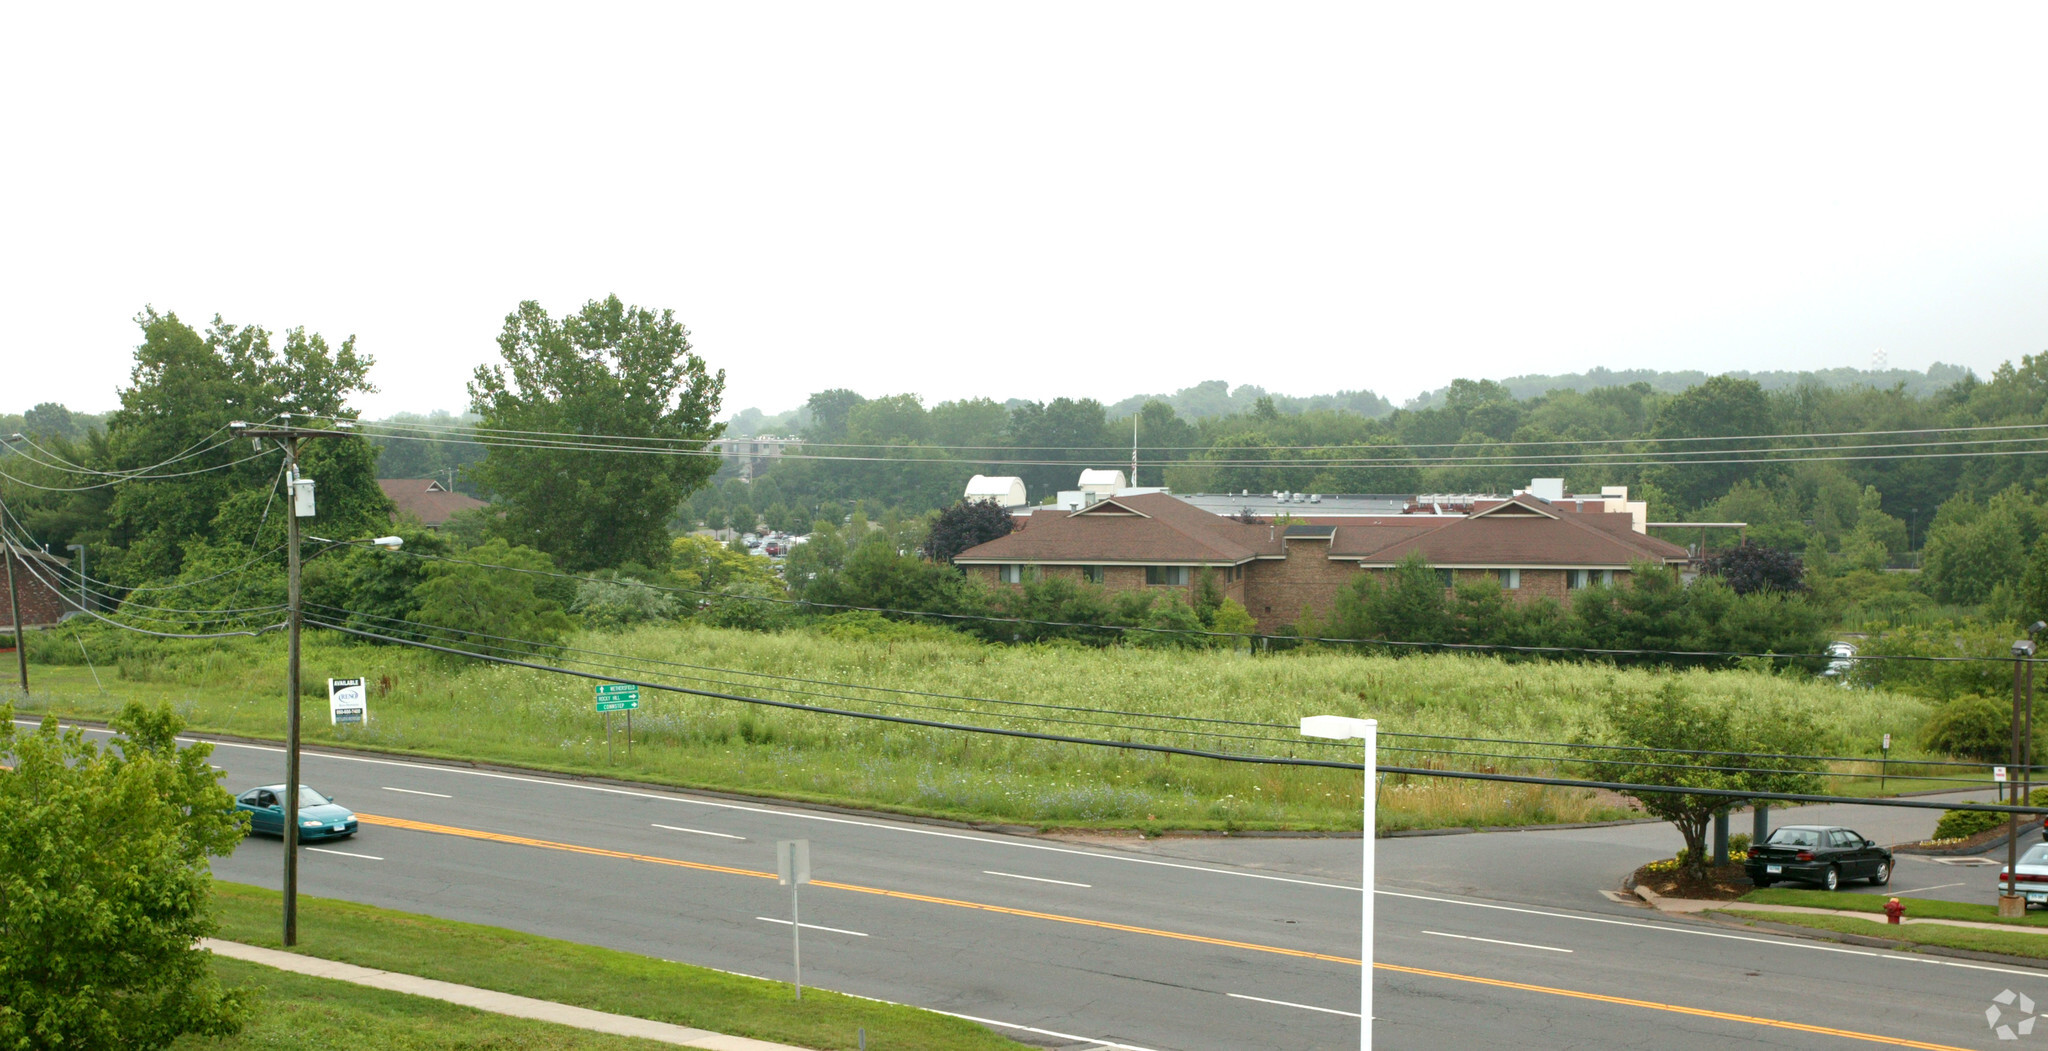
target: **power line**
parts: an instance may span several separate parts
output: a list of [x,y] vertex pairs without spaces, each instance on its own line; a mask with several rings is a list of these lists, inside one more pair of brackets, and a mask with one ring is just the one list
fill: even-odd
[[[478,653],[345,627],[328,627],[342,633],[506,665],[600,681],[622,682],[648,689],[820,714],[963,732],[1086,746],[1188,756],[1229,762],[1363,771],[1363,763],[1216,752],[1143,742],[1105,740],[996,727],[971,726],[903,716],[851,711],[690,688],[642,680],[620,679],[540,663]],[[1769,800],[1776,802],[1834,803],[2038,815],[2040,807],[1710,788],[1569,779],[1473,771],[1380,766],[1379,773],[1600,789],[1632,794],[1644,793],[1704,796],[1741,801]]]
[[[626,578],[610,580],[560,572],[494,564],[400,549],[393,554],[523,574],[589,582],[608,583],[705,598],[718,598],[852,612],[871,612],[909,617],[1077,629],[1100,632],[1154,634],[1336,645],[1351,647],[1381,647],[1481,653],[1570,654],[1591,656],[1668,657],[1699,659],[1757,658],[1775,660],[1824,662],[1835,659],[1831,654],[1817,654],[1549,646],[1373,639],[1222,632],[1204,629],[1099,624],[977,614],[906,610],[766,596],[730,595],[721,592],[662,585]],[[1894,661],[1940,663],[2005,663],[2016,658],[1897,654],[1857,655],[1856,661]],[[2048,658],[2026,658],[2034,662]]]
[[[1589,467],[1632,467],[1680,465],[1750,465],[1774,463],[1850,462],[2048,455],[2048,449],[2003,449],[1962,452],[1795,456],[1767,455],[1710,459],[1562,460],[1527,462],[1508,453],[1475,455],[1418,461],[1414,458],[1378,459],[1367,458],[1225,459],[1200,458],[1143,460],[1140,465],[1161,468],[1181,466],[1274,468],[1279,467],[1382,467],[1396,469],[1422,469],[1448,466],[1513,468],[1519,470],[1559,470]],[[391,439],[473,445],[494,448],[712,458],[723,458],[727,453],[717,449],[682,449],[583,442],[440,437],[384,434]],[[1068,467],[1089,462],[1085,459],[957,458],[945,456],[868,456],[816,454],[786,451],[778,454],[779,459],[867,463]],[[2004,439],[1985,444],[2048,440],[2042,439]],[[905,451],[938,451],[933,447],[905,446]],[[1859,446],[1828,447],[1849,454]]]
[[[1734,442],[1849,437],[1884,437],[1904,435],[1996,432],[2048,429],[2047,424],[1968,425],[1951,427],[1715,436],[1642,436],[1601,439],[1547,439],[1504,443],[1517,446],[1571,446],[1653,443]],[[481,434],[581,440],[609,439],[644,442],[695,443],[754,440],[746,438],[729,439],[673,438],[497,428],[457,424],[444,425],[397,421],[357,421],[352,421],[362,428],[406,429],[449,434]],[[829,442],[802,440],[797,443],[806,448],[911,448],[925,450],[969,452],[986,451],[1007,452],[1044,451],[1128,453],[1128,445],[1090,446],[959,445]],[[1261,446],[1276,451],[1309,451],[1358,448],[1369,449],[1385,447],[1372,442],[1285,446]],[[1472,442],[1420,443],[1399,442],[1397,447],[1406,449],[1471,447]],[[1201,452],[1214,446],[1140,446],[1141,450],[1156,452]],[[285,413],[309,419],[328,419],[311,414]]]
[[606,682],[620,682],[649,689],[818,714],[1018,738],[1190,756],[1234,762],[1362,770],[1362,763],[1213,752],[1145,742],[1092,739],[997,727],[971,726],[903,716],[839,709],[691,688],[645,680],[615,677],[460,649],[417,640],[405,639],[349,627],[326,625],[327,630],[506,665]]

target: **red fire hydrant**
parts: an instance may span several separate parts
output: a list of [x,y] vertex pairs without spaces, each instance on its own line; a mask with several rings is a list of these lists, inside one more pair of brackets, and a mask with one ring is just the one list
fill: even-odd
[[1884,907],[1888,924],[1896,925],[1901,923],[1901,918],[1905,910],[1904,906],[1898,898],[1894,897],[1889,899]]

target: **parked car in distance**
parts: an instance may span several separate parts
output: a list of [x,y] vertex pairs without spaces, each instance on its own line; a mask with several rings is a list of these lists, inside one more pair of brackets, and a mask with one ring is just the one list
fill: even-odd
[[1888,884],[1893,868],[1893,853],[1850,829],[1832,826],[1789,825],[1773,830],[1761,846],[1752,846],[1744,869],[1756,887],[1763,888],[1782,881],[1799,881],[1817,884],[1832,892],[1845,880],[1866,879],[1878,887]]
[[[2039,843],[2027,849],[2017,860],[2015,868],[2007,869],[2002,866],[1998,881],[2001,892],[2009,891],[2024,896],[2024,906],[2048,905],[2048,843]],[[2012,873],[2017,873],[2017,879],[2008,879]]]
[[[307,786],[301,785],[299,799],[299,838],[303,841],[349,837],[357,832],[358,822],[354,813]],[[278,784],[249,789],[236,799],[236,810],[251,814],[251,831],[282,836],[285,786]]]

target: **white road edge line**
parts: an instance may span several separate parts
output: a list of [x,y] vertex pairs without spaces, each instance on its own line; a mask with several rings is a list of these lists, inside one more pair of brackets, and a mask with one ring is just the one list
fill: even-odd
[[1572,953],[1576,950],[1474,936],[1428,930],[1424,930],[1420,933],[1463,940],[1468,940],[1486,943],[1528,948],[1565,953]]
[[[868,937],[869,935],[865,933],[804,923],[799,925],[805,929],[810,929],[861,937]],[[760,921],[783,925],[790,925],[790,920],[767,917],[755,917]]]
[[382,790],[448,799],[452,798],[451,795],[440,793],[387,786],[381,786]]
[[1920,957],[1887,954],[1882,958],[1904,962],[1924,963],[2006,974],[2040,978],[2040,971],[2034,971],[1997,967]]
[[377,861],[383,861],[385,858],[338,850],[307,846],[306,850]]
[[651,827],[668,830],[744,841],[747,837],[717,832],[694,829],[657,823],[651,823]]
[[1039,877],[1030,876],[990,870],[983,870],[983,874],[992,875],[1038,882],[1056,884],[1087,889],[1093,889],[1091,884]]
[[[1325,881],[1248,872],[1025,842],[794,811],[702,799],[675,794],[663,794],[480,770],[459,769],[427,762],[380,759],[303,749],[301,756],[471,776],[646,799],[667,801],[757,814],[961,840],[1001,847],[1035,850],[1121,862],[1359,893],[1360,886]],[[216,747],[283,753],[282,747],[209,740]],[[90,733],[109,733],[92,727]],[[187,737],[184,741],[206,740]],[[30,726],[34,722],[16,720]]]
[[[1076,856],[1360,893],[1360,886],[1234,870],[943,831],[687,797],[478,770],[459,769],[426,762],[382,759],[309,750],[302,755],[375,765],[385,765],[604,793],[627,797],[675,802],[750,813],[970,841],[994,846],[1036,850]],[[1587,922],[1861,956],[1877,956],[1882,954],[1817,944],[1792,938],[1774,939],[1700,930],[1385,890],[1374,889],[1380,895]],[[1067,1039],[1090,1039],[1000,1023],[959,1014],[967,1020]],[[282,747],[222,741],[209,741],[217,746],[282,754]],[[2014,974],[2035,974],[1938,960],[1925,960],[1929,963]],[[19,725],[36,725],[35,721],[16,718]],[[109,733],[99,729],[88,729],[95,733]],[[204,739],[185,737],[186,742]]]
[[1892,896],[1910,895],[1932,890],[1968,885],[1964,882],[1954,882],[1946,884],[1891,892]]
[[1327,1008],[1236,993],[1227,993],[1228,997],[1264,1003],[1354,1018],[1362,1017],[1360,1013]]

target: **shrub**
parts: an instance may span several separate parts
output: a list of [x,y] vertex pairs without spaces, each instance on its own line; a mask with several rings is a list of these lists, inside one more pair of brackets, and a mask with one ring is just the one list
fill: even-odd
[[1989,697],[1973,695],[1958,697],[1939,706],[1922,727],[1922,744],[1932,753],[1996,762],[2011,757],[2011,704]]
[[1937,840],[1964,839],[2005,823],[2005,815],[1993,812],[1979,811],[1947,810],[1938,823],[1932,837]]

